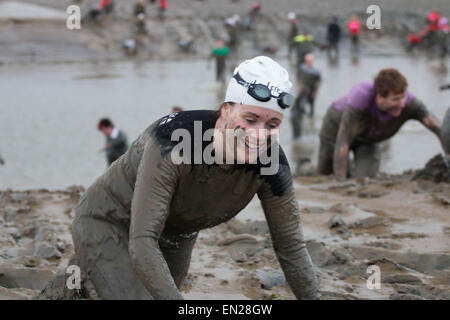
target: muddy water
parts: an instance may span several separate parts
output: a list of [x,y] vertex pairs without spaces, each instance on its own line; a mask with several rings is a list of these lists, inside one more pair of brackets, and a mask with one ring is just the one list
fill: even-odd
[[[0,189],[10,188],[19,189],[40,188],[59,189],[75,184],[87,186],[106,168],[105,156],[98,150],[104,146],[104,138],[96,129],[97,120],[104,116],[111,117],[128,135],[131,141],[151,123],[159,117],[166,115],[174,105],[180,105],[187,109],[212,109],[219,106],[223,93],[214,82],[214,64],[208,65],[203,61],[137,63],[133,62],[44,66],[3,66],[0,70],[0,151],[6,161],[6,166],[0,167]],[[372,79],[379,69],[385,67],[395,67],[405,74],[409,81],[411,90],[441,119],[450,101],[450,92],[438,92],[439,85],[450,81],[450,75],[439,71],[439,63],[427,61],[423,58],[395,57],[367,57],[355,64],[343,58],[338,66],[330,66],[325,57],[319,56],[316,60],[317,67],[322,71],[323,83],[317,100],[315,121],[308,126],[303,142],[316,161],[317,132],[320,128],[321,118],[332,101],[342,95],[355,83]],[[392,173],[423,166],[428,159],[440,151],[439,142],[419,124],[412,122],[407,124],[385,149],[382,170]],[[289,157],[291,157],[291,130],[289,121],[284,121],[282,128],[281,142]],[[293,71],[286,61],[281,61],[283,65]]]

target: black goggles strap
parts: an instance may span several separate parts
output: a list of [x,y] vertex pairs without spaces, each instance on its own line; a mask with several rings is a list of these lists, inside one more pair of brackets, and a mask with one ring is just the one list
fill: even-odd
[[245,86],[245,87],[249,87],[250,85],[250,83],[244,80],[239,74],[240,73],[236,73],[233,77],[239,84]]
[[[279,106],[284,109],[290,107],[290,105],[285,105],[282,100],[283,96],[287,95],[291,95],[289,93],[283,92],[277,97],[272,95],[270,89],[265,85],[261,84],[267,88],[271,97],[277,98]],[[240,73],[236,73],[233,77],[239,84],[246,87],[250,89],[251,85],[255,83],[250,83],[244,80],[239,74]]]

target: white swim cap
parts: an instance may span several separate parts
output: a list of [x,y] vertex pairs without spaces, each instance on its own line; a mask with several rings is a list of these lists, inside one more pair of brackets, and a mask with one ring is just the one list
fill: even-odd
[[293,12],[289,12],[288,15],[288,19],[291,20],[295,20],[296,18],[296,14]]
[[245,82],[250,83],[267,85],[273,96],[277,97],[282,93],[289,93],[292,87],[292,83],[290,82],[288,72],[280,65],[269,57],[263,56],[259,56],[252,59],[244,61],[236,67],[233,73],[233,76],[229,82],[225,97],[225,102],[230,102],[267,108],[283,113],[285,109],[279,106],[277,98],[272,97],[269,101],[265,102],[257,100],[248,94],[248,86],[243,85],[238,83],[234,77],[237,73]]

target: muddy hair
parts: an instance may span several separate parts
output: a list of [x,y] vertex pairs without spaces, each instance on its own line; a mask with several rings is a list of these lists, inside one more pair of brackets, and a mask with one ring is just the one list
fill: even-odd
[[387,68],[389,69],[384,69],[380,71],[375,78],[374,83],[374,88],[375,92],[385,98],[391,93],[395,94],[404,93],[408,85],[406,78],[396,69],[392,68]]

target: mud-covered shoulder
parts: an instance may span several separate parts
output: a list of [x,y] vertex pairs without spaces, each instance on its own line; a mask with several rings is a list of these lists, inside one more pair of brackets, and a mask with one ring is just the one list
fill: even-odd
[[425,105],[422,101],[415,97],[405,106],[405,109],[408,119],[414,119],[420,121],[421,121],[430,114],[429,113],[429,112]]
[[[166,154],[172,150],[175,145],[179,143],[179,140],[173,140],[172,137],[174,132],[178,129],[186,130],[190,136],[192,145],[196,141],[202,141],[204,132],[209,129],[214,128],[218,117],[217,113],[215,111],[205,110],[194,110],[192,111],[184,111],[170,114],[158,120],[151,133],[151,134],[162,149],[163,154]],[[194,134],[195,122],[199,122],[201,126],[201,137],[195,137]]]

